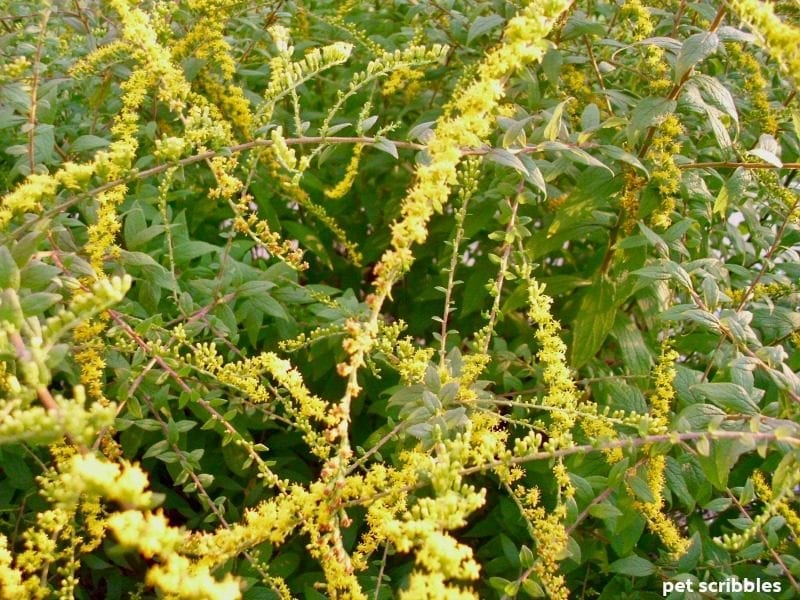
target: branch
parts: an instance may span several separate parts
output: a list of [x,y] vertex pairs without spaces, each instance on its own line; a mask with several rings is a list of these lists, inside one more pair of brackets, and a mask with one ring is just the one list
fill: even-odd
[[694,163],[678,164],[678,168],[683,169],[721,168],[767,169],[785,169],[796,170],[800,169],[800,162],[794,162],[784,163],[779,167],[770,163],[762,162],[748,162],[726,161],[711,161],[709,162],[698,162]]
[[[745,440],[787,443],[800,449],[800,437],[794,437],[781,432],[759,432],[714,430],[716,431],[675,432],[646,436],[638,438],[628,438],[612,440],[600,443],[579,445],[553,450],[543,450],[504,460],[500,459],[461,469],[458,474],[466,476],[482,473],[501,467],[580,454],[585,454],[604,451],[616,448],[629,449],[662,443],[678,444],[690,441],[704,440]],[[335,508],[347,508],[355,506],[366,506],[376,500],[393,494],[413,492],[428,485],[429,481],[421,480],[415,483],[396,490],[389,490],[364,498],[357,498],[338,504]]]

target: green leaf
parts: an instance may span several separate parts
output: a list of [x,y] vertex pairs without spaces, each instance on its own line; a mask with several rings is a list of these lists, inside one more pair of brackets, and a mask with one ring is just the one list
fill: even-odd
[[[671,280],[675,281],[685,288],[689,290],[693,289],[692,283],[690,277],[684,268],[679,264],[673,261],[666,259],[657,259],[647,266],[632,272],[632,274],[642,277],[659,280]],[[662,249],[665,246],[663,240],[654,238],[652,241],[658,246],[660,241]],[[693,307],[695,305],[684,305]]]
[[[698,444],[699,454],[696,458],[707,480],[718,490],[722,491],[726,489],[731,471],[744,451],[742,444],[731,440],[717,440],[703,448]],[[704,439],[708,442],[708,438],[699,438]]]
[[393,158],[398,159],[399,157],[395,143],[382,136],[377,136],[375,141],[371,146],[375,148],[391,155]]
[[254,306],[266,314],[277,319],[289,320],[291,317],[284,306],[269,294],[264,293],[253,297],[249,300]]
[[575,162],[589,166],[606,169],[609,173],[614,174],[613,170],[607,165],[591,155],[583,149],[560,142],[556,141],[545,141],[538,145],[544,150],[564,152],[569,159]]
[[706,511],[715,512],[722,512],[728,509],[732,504],[731,498],[716,498],[703,504],[702,508]]
[[720,111],[714,107],[706,104],[704,108],[706,116],[714,134],[718,144],[721,149],[726,150],[730,149],[732,145],[731,139],[727,129],[719,117]]
[[148,431],[157,431],[161,430],[160,422],[154,419],[142,418],[135,421],[135,425],[141,429]]
[[653,97],[645,97],[635,107],[631,113],[630,120],[627,130],[628,140],[631,145],[635,145],[638,141],[642,133],[649,127],[654,125],[662,118],[671,113],[675,110],[677,103],[673,100],[669,100],[665,98]]
[[520,585],[520,581],[511,581],[504,589],[504,595],[512,598],[516,596],[519,590]]
[[[46,289],[61,272],[58,267],[35,260],[28,263],[20,269],[20,287],[35,290]],[[0,288],[4,287],[0,284]]]
[[601,153],[613,159],[621,161],[626,163],[641,171],[646,177],[649,177],[649,173],[641,161],[634,155],[614,145],[600,145],[599,149]]
[[496,577],[490,577],[488,581],[489,585],[494,589],[500,592],[504,593],[506,588],[511,582],[505,578],[494,576]]
[[[34,254],[38,251],[43,235],[43,231],[37,227],[38,231],[33,231],[24,236],[16,243],[12,246],[11,253],[18,267],[22,268],[31,263]],[[24,277],[24,273],[21,285],[25,288]],[[42,225],[47,225],[47,222]]]
[[574,323],[571,362],[572,368],[579,368],[592,358],[602,346],[608,334],[612,329],[617,311],[614,284],[605,277],[601,276],[585,293],[577,316]]
[[519,554],[519,563],[523,569],[528,569],[534,564],[535,558],[533,553],[528,546],[522,544]]
[[690,493],[682,472],[682,466],[672,457],[667,455],[666,460],[665,476],[668,489],[689,509],[693,508],[695,504],[695,499]]
[[189,262],[193,259],[208,254],[221,251],[218,246],[202,241],[192,240],[188,240],[176,244],[174,248],[174,254],[176,263],[181,264],[185,264]]
[[637,497],[642,501],[648,503],[653,503],[655,500],[653,493],[648,484],[644,479],[637,475],[626,478],[627,482]]
[[506,149],[515,144],[523,145],[526,143],[525,126],[531,121],[533,117],[528,117],[520,120],[513,120],[509,119],[509,125],[504,134],[502,146]]
[[748,155],[754,156],[778,168],[782,168],[783,164],[781,160],[772,152],[766,149],[762,148],[755,148],[747,152]]
[[522,588],[524,592],[533,598],[541,598],[546,597],[546,593],[539,583],[529,578],[522,582]]
[[715,32],[703,32],[691,36],[684,41],[680,51],[676,60],[675,73],[675,78],[678,82],[690,69],[713,53],[719,45],[719,38]]
[[120,254],[121,263],[126,266],[141,268],[145,276],[144,278],[150,281],[157,286],[169,290],[175,290],[175,282],[171,274],[165,267],[161,265],[150,255],[142,252],[133,252],[122,250]]
[[738,167],[728,179],[724,183],[714,204],[714,213],[724,216],[729,199],[738,199],[742,198],[748,185],[750,184],[751,176],[746,169]]
[[646,526],[646,520],[633,506],[631,502],[625,499],[623,506],[625,512],[616,520],[613,530],[613,536],[610,544],[617,556],[627,556],[632,554],[645,530]]
[[655,573],[655,566],[649,561],[636,555],[632,555],[615,561],[609,565],[609,571],[625,575],[637,577],[645,577]]
[[[374,125],[377,121],[379,117],[378,115],[373,115],[366,118],[357,124],[357,129],[361,135],[367,133]],[[329,135],[333,134],[329,131]]]
[[22,490],[30,488],[34,483],[34,476],[30,469],[23,458],[14,454],[6,452],[2,455],[2,459],[4,482],[4,487],[7,486]]
[[591,36],[604,37],[606,33],[606,29],[605,25],[593,19],[587,19],[583,13],[572,14],[563,28],[561,40],[568,40],[583,36]]
[[26,117],[15,113],[12,107],[8,106],[0,109],[0,131],[26,122]]
[[416,401],[421,398],[422,393],[425,388],[420,384],[415,384],[413,385],[400,387],[390,398],[388,402],[388,406],[403,406]]
[[37,292],[23,296],[20,301],[21,308],[26,316],[36,316],[42,314],[49,308],[53,306],[62,300],[62,296],[55,293]]
[[499,537],[503,554],[514,569],[518,569],[520,565],[519,551],[513,541],[506,535],[501,533]]
[[409,132],[407,137],[411,140],[416,140],[425,143],[432,134],[436,121],[426,121],[414,126]]
[[55,128],[49,124],[38,124],[35,129],[34,138],[34,164],[50,163],[54,160],[55,138]]
[[563,54],[555,47],[551,47],[544,56],[541,62],[541,68],[548,80],[553,83],[558,83],[563,61]]
[[704,383],[696,384],[691,387],[692,390],[719,407],[734,413],[739,413],[751,415],[758,413],[758,405],[750,398],[745,389],[741,386],[733,383],[725,382],[718,383]]
[[589,514],[596,518],[605,519],[613,518],[622,516],[623,513],[614,505],[608,502],[603,502],[598,504],[592,505],[589,509]]
[[708,76],[704,74],[697,74],[691,80],[706,92],[715,105],[719,106],[726,114],[732,118],[738,127],[739,122],[738,113],[732,94],[722,82],[716,78]]
[[143,211],[138,205],[134,205],[134,207],[129,210],[125,216],[123,227],[123,236],[126,246],[130,249],[135,249],[138,245],[133,238],[148,225]]
[[494,148],[484,155],[484,160],[497,163],[501,165],[510,167],[527,177],[531,176],[524,163],[514,154],[506,149],[498,148]]
[[757,40],[753,33],[743,31],[728,25],[722,25],[717,31],[718,34],[721,40],[726,41],[734,41],[748,43],[753,43]]
[[121,257],[125,265],[136,267],[157,267],[164,268],[153,257],[148,254],[141,252],[122,251]]
[[19,289],[20,283],[20,271],[16,264],[8,247],[4,245],[0,247],[0,290],[10,288],[15,290]]
[[724,217],[726,213],[728,205],[729,199],[729,194],[727,185],[723,184],[721,187],[719,192],[715,199],[713,207],[713,213]]
[[106,147],[110,144],[110,140],[93,135],[82,135],[69,145],[69,152],[78,153]]
[[718,333],[720,330],[720,323],[718,318],[713,314],[703,310],[695,308],[694,304],[680,304],[666,310],[659,314],[658,318],[663,321],[687,321],[695,323],[708,330]]
[[596,104],[590,102],[584,109],[581,116],[581,127],[583,131],[589,131],[598,128],[600,125],[600,111]]
[[493,14],[485,16],[480,16],[475,19],[469,29],[467,37],[467,46],[475,39],[497,28],[505,22],[504,18],[496,14]]
[[554,107],[550,118],[546,126],[545,126],[543,134],[545,139],[551,141],[555,141],[558,137],[561,129],[563,112],[565,105],[575,99],[569,97]]
[[269,573],[285,578],[292,574],[298,567],[300,563],[300,557],[295,551],[284,551],[269,562]]
[[796,471],[798,463],[798,458],[797,451],[783,456],[774,473],[772,479],[771,487],[774,495],[780,494],[783,490],[787,489],[787,485],[794,485],[797,480],[792,478],[796,476]]
[[639,222],[639,227],[648,242],[654,246],[660,255],[665,257],[668,256],[668,247],[663,238],[643,223]]
[[167,452],[168,444],[169,442],[166,440],[162,440],[152,445],[144,454],[142,458],[145,459],[151,457],[158,457],[161,453]]
[[[599,397],[608,398],[608,406],[613,409],[622,410],[626,412],[635,412],[641,414],[647,413],[648,406],[643,394],[639,388],[622,380],[613,380],[599,381],[592,385]],[[645,372],[649,373],[649,369]]]

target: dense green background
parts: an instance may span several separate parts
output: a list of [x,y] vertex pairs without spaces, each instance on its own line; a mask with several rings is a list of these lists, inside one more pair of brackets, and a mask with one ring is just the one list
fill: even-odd
[[[573,598],[661,598],[661,582],[682,574],[713,582],[732,575],[782,581],[784,593],[746,597],[795,598],[800,570],[797,529],[776,513],[740,551],[725,550],[711,538],[748,529],[766,507],[754,494],[749,478],[755,469],[774,474],[773,487],[796,507],[797,447],[791,443],[755,444],[748,431],[776,432],[797,440],[800,238],[797,225],[798,111],[794,80],[723,4],[657,2],[646,8],[654,29],[636,40],[635,4],[576,2],[554,32],[544,60],[507,81],[507,109],[481,153],[480,182],[466,214],[452,296],[448,345],[467,353],[492,304],[486,286],[496,279],[511,202],[523,184],[515,235],[537,278],[547,286],[581,393],[602,408],[647,413],[653,382],[650,373],[667,337],[679,353],[670,431],[686,433],[716,428],[742,432],[741,439],[667,446],[666,511],[693,542],[690,552],[676,562],[644,524],[622,467],[610,467],[599,452],[566,459],[577,493],[566,522],[573,540],[561,565]],[[107,256],[106,272],[133,275],[135,285],[116,309],[141,339],[169,347],[172,327],[182,322],[192,343],[213,342],[228,361],[268,350],[289,356],[313,391],[332,402],[343,394],[345,380],[338,376],[345,319],[364,317],[373,274],[423,151],[366,146],[352,190],[342,200],[323,196],[345,175],[353,144],[329,144],[303,175],[300,186],[334,219],[363,255],[363,265],[351,262],[330,230],[279,187],[267,166],[254,168],[249,186],[261,218],[303,250],[310,267],[303,273],[255,251],[252,240],[230,233],[231,207],[207,197],[214,179],[204,162],[180,167],[166,196],[167,215],[158,207],[160,176],[131,178],[120,214],[119,254]],[[419,143],[487,51],[501,42],[503,26],[518,10],[515,1],[441,1],[401,2],[241,2],[226,14],[225,32],[236,67],[235,81],[255,108],[266,88],[275,47],[266,28],[277,22],[290,29],[298,60],[306,50],[342,39],[355,45],[347,63],[324,71],[297,89],[298,114],[290,97],[279,103],[270,123],[283,125],[286,137],[313,136],[348,82],[382,49],[392,51],[413,44],[447,44],[445,60],[419,67],[422,80],[384,96],[385,76],[356,91],[333,120],[339,136],[383,134],[389,140]],[[321,467],[300,436],[266,406],[177,361],[173,366],[193,390],[187,394],[117,327],[110,328],[106,346],[105,395],[121,405],[115,437],[125,458],[141,462],[173,525],[212,530],[270,495],[243,453],[195,400],[208,400],[244,438],[270,447],[263,455],[277,474],[303,484],[315,480]],[[126,55],[111,54],[78,78],[70,70],[77,60],[119,37],[118,16],[101,2],[55,3],[5,1],[0,20],[0,191],[12,191],[31,172],[55,172],[65,161],[88,161],[111,141],[110,125],[120,110],[120,87],[135,67]],[[93,195],[63,191],[44,208],[65,204],[63,210],[17,218],[0,235],[0,289],[15,290],[26,318],[44,319],[69,301],[69,282],[91,274],[83,249],[97,210]],[[512,439],[549,422],[535,405],[546,389],[525,304],[528,281],[505,280],[485,374],[492,400],[519,400],[518,406],[489,402],[489,409],[502,415]],[[487,503],[456,536],[472,547],[484,567],[475,591],[481,598],[534,594],[542,588],[519,577],[539,555],[516,505],[491,474],[469,478],[487,491]],[[430,222],[428,242],[414,249],[416,261],[383,310],[387,322],[403,320],[416,344],[437,346],[459,199]],[[13,443],[0,447],[0,532],[21,552],[21,534],[48,505],[37,493],[36,478],[51,461],[47,446]],[[377,351],[360,377],[364,390],[352,407],[351,444],[365,452],[396,428],[400,408],[388,399],[403,386],[390,358]],[[80,561],[78,598],[152,597],[155,591],[141,588],[148,561],[121,550],[111,536]],[[317,598],[321,572],[298,534],[281,546],[251,549],[298,597]],[[152,92],[141,113],[135,170],[159,166],[154,141],[183,130]],[[403,588],[414,557],[388,551],[362,576],[365,593],[387,599]],[[65,394],[80,380],[72,346],[52,361],[52,391]],[[169,15],[169,29],[178,40],[198,18],[188,3],[140,5]],[[541,487],[545,505],[555,501],[550,461],[526,463],[523,483]],[[246,598],[271,598],[273,593],[243,558],[224,567],[247,581]],[[419,441],[400,427],[371,459],[396,465],[400,452]],[[192,55],[178,64],[202,94],[199,73],[218,78],[214,65]],[[669,113],[682,125],[662,155],[651,150]],[[677,183],[668,227],[658,218],[663,178]],[[344,544],[351,551],[362,529],[363,508],[354,508]],[[777,2],[776,9],[787,23],[797,22],[797,3]],[[624,203],[624,187],[639,176],[639,206]],[[279,343],[303,333],[314,339],[290,352]],[[361,106],[371,100],[371,130],[359,123]],[[11,295],[4,295],[0,318],[10,320]],[[172,232],[174,263],[167,252],[166,227]],[[11,353],[0,357],[11,373],[17,366]],[[28,60],[17,74],[10,65],[18,56]],[[635,437],[641,432],[620,426],[619,435]],[[645,455],[629,451],[628,468]],[[0,407],[14,395],[0,388]]]

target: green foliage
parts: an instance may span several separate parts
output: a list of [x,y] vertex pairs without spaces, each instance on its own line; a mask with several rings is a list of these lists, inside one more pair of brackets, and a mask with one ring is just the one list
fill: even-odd
[[670,595],[697,599],[700,585],[732,579],[778,583],[765,598],[796,598],[800,582],[800,411],[800,127],[797,6],[789,2],[564,2],[560,0],[372,2],[186,0],[79,2],[3,2],[0,12],[0,505],[0,598],[395,598],[661,598],[666,583],[691,582],[695,591]]

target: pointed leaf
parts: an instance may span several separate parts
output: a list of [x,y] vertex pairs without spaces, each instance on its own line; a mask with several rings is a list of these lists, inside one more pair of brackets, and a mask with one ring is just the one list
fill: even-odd
[[609,565],[609,570],[612,572],[635,577],[643,577],[651,575],[655,572],[655,566],[650,561],[638,556],[633,555],[615,561]]
[[470,27],[467,37],[467,44],[469,45],[475,38],[479,37],[500,26],[504,21],[502,16],[495,14],[477,17]]
[[579,368],[592,358],[602,346],[613,326],[616,313],[615,294],[615,285],[603,277],[594,283],[586,292],[581,303],[581,307],[574,323],[571,363],[574,368]]
[[676,81],[680,81],[683,76],[693,67],[710,55],[716,50],[719,44],[719,38],[715,32],[703,32],[691,36],[684,41],[676,61],[675,73]]

